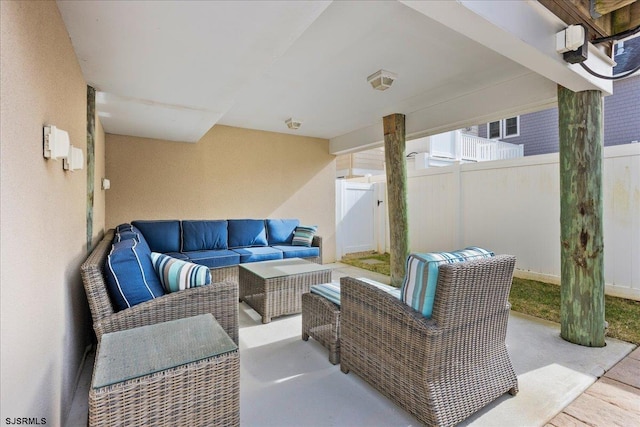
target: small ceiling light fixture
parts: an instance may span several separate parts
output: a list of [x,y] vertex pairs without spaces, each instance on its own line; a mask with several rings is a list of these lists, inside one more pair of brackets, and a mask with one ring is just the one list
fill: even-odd
[[371,85],[374,89],[378,90],[383,91],[389,88],[397,77],[397,74],[384,70],[380,70],[375,73],[367,77],[367,80]]
[[290,118],[285,121],[285,122],[289,129],[295,130],[299,129],[302,123],[302,121],[291,118]]

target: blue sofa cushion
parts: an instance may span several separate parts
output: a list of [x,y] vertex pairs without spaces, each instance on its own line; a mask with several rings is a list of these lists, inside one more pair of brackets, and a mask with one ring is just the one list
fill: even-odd
[[409,255],[406,262],[406,271],[404,280],[401,289],[401,300],[405,303],[421,313],[425,317],[430,318],[432,314],[438,278],[439,266],[445,263],[455,263],[495,256],[493,252],[477,247],[468,247],[461,250],[450,252],[440,252],[413,254]]
[[283,259],[283,252],[279,250],[272,247],[251,247],[249,248],[241,248],[233,249],[233,252],[240,254],[240,263],[246,263],[271,260]]
[[170,252],[165,254],[165,255],[170,256],[177,259],[184,260],[189,260],[189,258],[186,254],[179,252]]
[[214,268],[232,266],[240,263],[240,255],[237,253],[230,250],[222,249],[224,250],[214,250],[196,251],[183,253],[189,257],[189,261],[197,264],[204,265],[210,268]]
[[163,254],[152,252],[150,257],[154,268],[158,277],[166,292],[174,292],[200,286],[210,285],[212,281],[210,270],[205,266],[174,258]]
[[112,249],[105,262],[105,273],[108,291],[115,309],[119,311],[158,297],[164,295],[164,290],[155,272],[151,261],[150,254],[146,249],[142,247],[136,239],[127,239],[113,244]]
[[265,220],[245,219],[232,219],[228,221],[228,232],[229,240],[228,245],[229,249],[257,246],[267,246],[267,240],[265,224]]
[[299,224],[299,220],[295,219],[267,219],[266,222],[268,242],[269,245],[279,245],[277,244],[291,245],[292,243],[294,232],[296,228]]
[[274,245],[273,248],[277,249],[283,252],[283,258],[305,258],[316,257],[320,256],[319,249],[318,247],[295,246],[291,245]]
[[147,252],[151,252],[147,242],[141,232],[135,227],[130,224],[122,224],[116,228],[116,232],[114,236],[113,243],[123,241],[123,240],[134,239],[139,243],[140,248]]
[[172,252],[180,252],[180,221],[176,220],[141,220],[137,221],[133,221],[132,225],[136,227],[141,231],[149,246],[151,251],[163,253]]
[[181,247],[182,252],[205,250],[227,249],[228,232],[226,220],[184,220],[181,222],[182,230],[182,238]]

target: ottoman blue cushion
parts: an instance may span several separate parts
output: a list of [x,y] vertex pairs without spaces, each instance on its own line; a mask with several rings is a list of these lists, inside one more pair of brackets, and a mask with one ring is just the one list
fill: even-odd
[[235,265],[240,263],[240,256],[238,253],[228,250],[222,249],[224,250],[216,250],[196,251],[183,253],[189,257],[189,261],[197,264],[204,265],[210,268],[217,268]]
[[228,234],[229,238],[228,247],[231,249],[256,246],[267,246],[267,241],[265,224],[264,220],[244,219],[233,219],[228,221]]
[[268,244],[272,246],[280,244],[291,245],[296,227],[299,225],[299,220],[295,219],[267,219],[266,221]]
[[176,220],[138,220],[131,223],[141,231],[149,246],[151,251],[163,253],[172,252],[180,252],[180,221]]
[[281,245],[276,245],[272,247],[283,252],[283,258],[304,258],[319,257],[320,255],[318,247],[313,247]]
[[182,228],[182,252],[206,250],[227,249],[228,232],[226,220],[184,220],[181,222]]
[[128,239],[113,244],[112,249],[105,262],[105,273],[108,291],[115,309],[121,310],[155,298],[164,295],[164,290],[154,270],[149,253],[146,248],[142,248],[136,239]]
[[240,263],[246,263],[271,260],[283,259],[283,252],[277,249],[270,247],[253,247],[249,248],[241,248],[233,249],[233,252],[240,254]]

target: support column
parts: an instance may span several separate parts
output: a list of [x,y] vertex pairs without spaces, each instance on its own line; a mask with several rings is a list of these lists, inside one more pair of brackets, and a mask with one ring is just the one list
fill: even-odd
[[601,91],[585,91],[576,93],[558,85],[561,229],[561,337],[567,341],[585,346],[600,347],[605,345],[604,269],[603,236],[602,171],[603,122],[603,102]]
[[406,140],[405,135],[405,116],[401,114],[393,114],[383,118],[384,138],[386,168],[390,238],[390,260],[391,284],[395,286],[401,286],[405,273],[405,265],[409,247],[408,240],[407,193],[407,179],[405,153]]
[[87,196],[86,215],[87,233],[86,237],[87,245],[87,251],[93,250],[93,218],[94,196],[95,168],[95,96],[96,92],[94,87],[87,86],[87,162]]

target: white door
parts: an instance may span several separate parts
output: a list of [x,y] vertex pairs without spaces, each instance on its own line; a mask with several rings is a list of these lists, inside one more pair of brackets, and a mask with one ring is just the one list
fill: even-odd
[[369,183],[351,183],[341,180],[338,181],[337,204],[338,210],[337,215],[338,235],[336,240],[338,244],[337,253],[338,258],[349,253],[377,250],[375,213],[378,205],[376,194],[375,184]]

